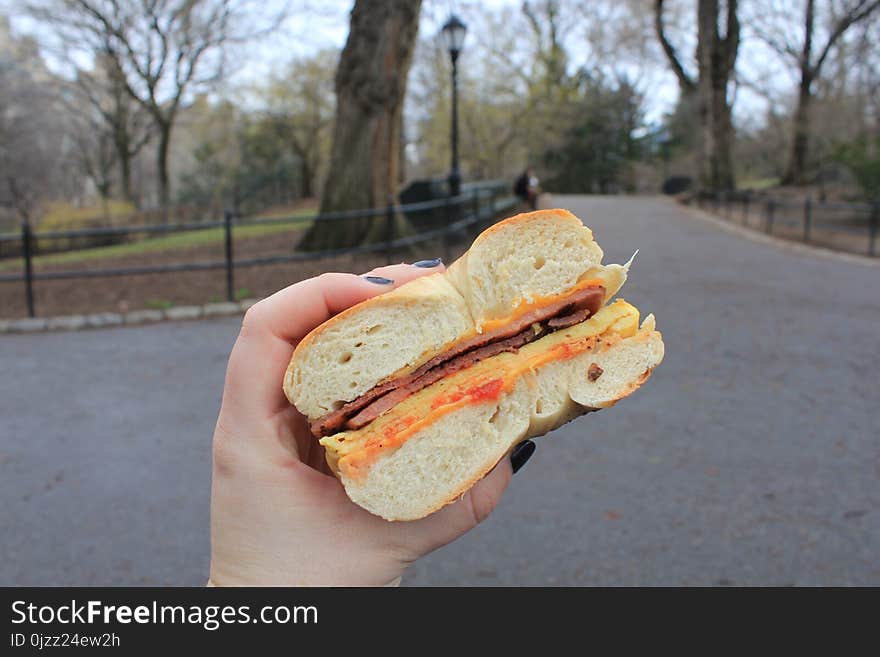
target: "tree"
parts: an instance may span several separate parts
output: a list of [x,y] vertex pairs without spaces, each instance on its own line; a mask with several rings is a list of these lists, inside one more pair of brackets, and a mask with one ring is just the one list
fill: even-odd
[[567,108],[572,115],[571,126],[565,133],[565,138],[559,146],[548,148],[543,157],[543,164],[550,175],[542,186],[548,190],[569,193],[615,193],[622,190],[633,191],[634,186],[631,173],[631,164],[640,156],[640,145],[634,134],[642,123],[641,97],[628,80],[619,78],[613,85],[582,70],[579,79],[580,97]]
[[[338,64],[335,81],[336,108],[329,170],[321,201],[321,213],[383,206],[397,191],[401,119],[408,75],[417,34],[421,0],[357,0],[351,13],[349,36]],[[334,222],[315,222],[303,239],[301,248],[312,250],[342,247],[379,239],[378,221],[348,221],[343,231]]]
[[266,85],[258,87],[255,91],[263,107],[264,122],[286,146],[290,148],[299,160],[301,195],[307,197],[314,197],[318,183],[329,156],[330,129],[333,121],[333,79],[338,53],[324,50],[311,57],[294,60],[284,74],[273,76]]
[[[191,142],[189,167],[184,165],[177,196],[178,201],[207,208],[217,215],[227,208],[246,213],[259,211],[271,205],[284,205],[307,195],[309,181],[304,180],[304,168],[296,149],[286,137],[288,132],[301,127],[295,120],[304,118],[270,114],[258,109],[245,109],[231,100],[212,101],[201,95],[183,111],[181,124],[187,126],[187,136]],[[275,82],[270,80],[254,92],[255,97],[261,97]],[[325,155],[328,147],[320,143],[320,148]]]
[[17,220],[33,221],[39,218],[40,205],[45,201],[70,195],[78,188],[82,180],[70,165],[71,159],[66,138],[64,107],[58,100],[58,85],[40,58],[36,43],[26,38],[19,40],[9,35],[8,24],[0,18],[0,43],[5,46],[0,52],[0,208]]
[[[282,14],[267,14],[259,3],[253,5],[247,0],[181,0],[177,1],[143,0],[32,0],[30,7],[31,14],[53,28],[60,39],[73,52],[85,51],[92,56],[101,55],[112,59],[126,92],[150,114],[157,133],[156,163],[158,178],[158,203],[163,208],[168,208],[170,197],[168,158],[173,128],[182,103],[187,94],[199,89],[209,88],[224,77],[227,45],[245,41],[274,28]],[[252,16],[259,16],[260,24],[255,24]]]
[[826,15],[828,26],[826,33],[820,36],[817,29],[817,11],[815,0],[806,0],[803,7],[802,27],[796,36],[786,27],[793,23],[787,18],[792,12],[790,7],[785,7],[785,18],[777,12],[779,20],[768,21],[763,17],[754,20],[754,28],[759,37],[782,57],[792,63],[798,71],[798,86],[796,107],[794,112],[790,155],[782,181],[785,184],[804,184],[806,180],[809,146],[811,131],[811,109],[815,94],[815,86],[832,51],[842,40],[849,29],[870,17],[880,6],[880,0],[847,0],[841,3],[827,2]]
[[876,201],[880,200],[880,134],[873,137],[867,135],[863,135],[857,139],[839,146],[834,158],[848,167],[853,174],[866,199]]
[[117,59],[105,54],[97,57],[92,72],[78,70],[68,103],[72,115],[76,117],[74,134],[83,166],[94,181],[102,199],[108,199],[111,193],[113,168],[119,167],[119,194],[124,200],[133,201],[131,164],[133,160],[152,136],[150,119],[141,106],[130,97],[125,85],[123,72],[119,70]]
[[737,0],[727,0],[726,11],[722,13],[720,0],[697,0],[697,42],[695,55],[697,71],[696,79],[687,72],[666,32],[664,20],[664,0],[655,0],[655,32],[670,66],[678,81],[683,105],[694,110],[698,125],[697,172],[698,185],[705,188],[727,190],[735,188],[735,180],[732,149],[734,134],[728,88],[733,75],[739,45],[740,27],[737,12]]
[[[510,76],[508,63],[487,55],[484,50],[485,44],[474,39],[472,47],[467,47],[462,56],[465,60],[459,68],[460,156],[461,170],[466,178],[480,179],[510,177],[522,169],[526,160],[527,97],[519,76]],[[451,84],[449,56],[445,46],[436,38],[425,38],[418,44],[408,93],[407,118],[412,122],[415,146],[415,176],[441,176],[449,170],[451,149],[449,129],[451,114]],[[491,14],[466,18],[474,33],[486,33],[509,42],[506,34],[499,34],[505,27],[503,22]]]
[[[556,157],[567,152],[566,146],[583,122],[585,79],[625,80],[630,88],[643,81],[621,73],[642,66],[643,27],[634,28],[630,19],[639,17],[635,0],[610,2],[606,0],[578,3],[571,0],[533,0],[525,4],[463,14],[470,30],[459,69],[460,152],[462,172],[469,178],[506,178],[512,181],[529,163],[537,168],[540,179],[557,178]],[[449,59],[444,43],[430,35],[419,41],[411,75],[407,114],[415,128],[415,171],[421,176],[439,176],[447,171],[450,159],[450,86]],[[621,37],[627,41],[628,60],[625,65],[620,62]],[[586,149],[586,133],[580,133],[581,142],[571,150]],[[573,43],[580,45],[577,49],[566,46]]]
[[76,148],[78,162],[94,184],[100,198],[103,203],[111,197],[114,178],[114,170],[117,163],[116,151],[112,142],[112,137],[102,130],[103,126],[93,113],[73,114],[71,118],[71,136]]

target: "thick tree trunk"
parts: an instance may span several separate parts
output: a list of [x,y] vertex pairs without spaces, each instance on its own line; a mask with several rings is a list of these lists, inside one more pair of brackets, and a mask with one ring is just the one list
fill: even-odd
[[736,188],[733,158],[733,149],[734,131],[732,122],[731,109],[727,99],[727,81],[725,76],[722,88],[712,88],[712,117],[711,121],[712,129],[713,150],[709,160],[709,178],[714,189],[731,190]]
[[402,112],[400,112],[399,115],[398,138],[399,149],[398,156],[398,172],[397,179],[398,185],[402,187],[406,181],[407,172],[406,171],[406,145],[407,145]]
[[[421,0],[357,0],[351,14],[350,32],[338,66],[335,83],[337,102],[330,165],[321,202],[321,213],[356,209],[382,207],[396,195],[398,178],[400,128],[407,78],[416,38]],[[384,218],[368,220],[314,223],[299,246],[307,250],[338,248],[385,239]]]
[[806,183],[808,149],[810,132],[810,107],[812,99],[809,80],[802,81],[799,89],[798,102],[794,116],[792,145],[788,164],[782,180],[783,184],[797,185]]
[[727,91],[730,78],[733,73],[739,45],[739,23],[737,15],[737,0],[726,0],[725,35],[721,35],[721,0],[697,0],[697,18],[698,28],[696,54],[698,77],[694,78],[685,71],[672,44],[666,37],[663,16],[665,0],[655,0],[655,29],[662,48],[679,82],[681,106],[687,114],[693,113],[697,126],[694,148],[697,188],[727,190],[736,188],[733,161],[734,131]]
[[812,98],[811,88],[814,77],[814,70],[812,66],[812,53],[815,18],[815,0],[807,0],[804,15],[804,38],[802,50],[798,61],[801,76],[798,92],[798,101],[794,116],[793,127],[792,147],[787,167],[782,179],[782,184],[800,184],[804,182],[809,136],[809,106]]
[[727,95],[727,89],[735,60],[738,46],[738,25],[735,18],[736,0],[728,0],[728,34],[723,39],[719,33],[719,0],[698,0],[698,39],[697,54],[699,74],[696,91],[700,131],[700,141],[697,158],[698,166],[698,182],[700,187],[716,190],[735,190],[735,180],[732,143],[734,137],[730,106]]
[[135,137],[130,130],[131,100],[124,88],[124,83],[120,81],[121,72],[113,64],[112,59],[106,59],[108,74],[113,84],[112,88],[113,108],[113,135],[114,145],[120,170],[120,192],[123,199],[130,202],[134,201],[132,193],[131,172],[131,161],[139,150],[141,144],[132,149],[132,141]]

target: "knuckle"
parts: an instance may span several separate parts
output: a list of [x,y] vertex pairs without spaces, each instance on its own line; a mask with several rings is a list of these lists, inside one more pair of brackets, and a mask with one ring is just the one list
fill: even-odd
[[468,501],[468,507],[474,526],[478,525],[487,519],[497,504],[497,499],[482,487],[478,485],[471,489],[466,498]]
[[263,306],[266,300],[262,300],[247,309],[243,317],[240,332],[241,335],[246,336],[255,332],[262,322],[264,313]]
[[238,466],[239,459],[234,444],[234,438],[231,433],[223,423],[221,418],[218,422],[215,430],[212,448],[212,454],[213,466],[215,474],[221,476],[228,476],[235,472]]
[[328,286],[339,281],[343,278],[353,277],[353,274],[347,274],[336,272],[324,272],[316,277],[319,282],[324,286]]

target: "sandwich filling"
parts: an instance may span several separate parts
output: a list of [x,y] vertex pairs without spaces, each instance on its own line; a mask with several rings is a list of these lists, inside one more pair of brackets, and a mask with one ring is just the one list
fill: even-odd
[[500,353],[516,351],[523,346],[555,331],[573,326],[587,320],[601,308],[605,295],[605,288],[600,284],[582,287],[547,304],[529,311],[508,322],[491,328],[455,344],[445,351],[435,356],[411,372],[383,382],[357,398],[311,422],[310,429],[316,437],[327,436],[345,430],[359,430],[405,399],[446,376]]
[[[529,373],[536,373],[549,363],[567,360],[588,352],[598,356],[621,341],[635,336],[639,331],[639,314],[637,309],[620,299],[596,313],[594,317],[577,325],[544,337],[539,341],[525,346],[516,353],[500,354],[488,362],[482,362],[467,370],[458,372],[415,394],[361,430],[344,432],[321,439],[331,468],[353,481],[362,481],[377,459],[394,451],[442,417],[471,404],[497,403],[501,396],[511,392],[518,382]],[[582,376],[591,382],[602,377],[595,374],[597,368],[584,364]],[[646,338],[655,326],[652,322],[643,325]]]

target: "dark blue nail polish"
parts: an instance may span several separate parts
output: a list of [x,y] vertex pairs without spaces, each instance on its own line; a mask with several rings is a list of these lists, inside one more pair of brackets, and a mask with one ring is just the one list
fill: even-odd
[[412,262],[412,266],[422,268],[433,268],[439,266],[443,261],[439,258],[434,258],[436,259],[423,260],[413,263]]
[[387,278],[378,276],[363,276],[363,278],[369,282],[376,284],[384,285],[393,284],[395,280]]
[[515,474],[523,467],[535,451],[536,445],[533,441],[528,440],[521,443],[514,448],[510,456],[513,472]]

